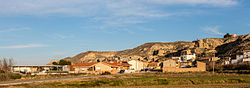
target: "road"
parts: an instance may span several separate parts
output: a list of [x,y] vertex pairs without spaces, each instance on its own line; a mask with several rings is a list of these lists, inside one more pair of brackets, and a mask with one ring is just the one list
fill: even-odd
[[64,78],[50,79],[45,79],[31,80],[27,80],[13,81],[0,82],[0,86],[8,86],[13,85],[24,84],[28,83],[41,82],[56,81],[62,81],[67,80],[80,79],[93,78],[106,77],[111,76],[124,75],[128,75],[126,74],[114,74],[110,75],[100,75],[92,76],[80,77],[76,77]]

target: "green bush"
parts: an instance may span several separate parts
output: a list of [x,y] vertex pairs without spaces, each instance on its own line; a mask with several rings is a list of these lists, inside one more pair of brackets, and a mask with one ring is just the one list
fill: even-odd
[[20,79],[22,76],[20,74],[16,73],[0,73],[0,81],[4,81],[12,79]]
[[5,73],[5,71],[1,70],[0,69],[0,73]]
[[59,65],[71,65],[71,62],[69,61],[64,60],[60,60],[59,63]]
[[10,79],[20,79],[22,76],[20,74],[16,73],[11,73],[10,75]]
[[51,63],[54,65],[58,65],[58,63],[56,62]]
[[0,73],[0,81],[4,81],[8,79],[8,78],[7,74],[3,73]]

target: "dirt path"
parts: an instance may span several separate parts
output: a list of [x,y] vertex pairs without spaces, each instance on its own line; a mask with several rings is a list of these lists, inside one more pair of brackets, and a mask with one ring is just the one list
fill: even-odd
[[61,81],[70,80],[79,79],[94,78],[104,77],[113,76],[124,75],[128,75],[126,74],[113,74],[111,75],[100,75],[92,76],[80,77],[76,77],[64,78],[50,79],[44,79],[32,80],[28,80],[14,81],[10,81],[0,82],[0,86],[8,86],[13,85],[24,84],[28,83],[41,82],[56,81]]

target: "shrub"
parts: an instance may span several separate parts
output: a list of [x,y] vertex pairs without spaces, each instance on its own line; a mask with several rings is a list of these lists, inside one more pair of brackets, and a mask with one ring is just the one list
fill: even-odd
[[228,33],[227,32],[224,36],[224,38],[230,38],[232,36]]
[[3,73],[0,73],[0,81],[4,81],[8,79],[8,78],[7,74]]
[[10,79],[20,79],[22,76],[20,74],[16,73],[11,73],[10,75]]
[[0,73],[5,73],[5,71],[1,70],[0,69]]
[[20,79],[22,76],[20,74],[16,73],[0,73],[0,81],[4,81],[12,79]]
[[56,62],[51,63],[54,65],[58,65],[58,63]]
[[110,75],[111,73],[107,71],[105,71],[105,72],[100,75]]
[[60,60],[59,63],[59,65],[71,65],[71,62],[69,61],[64,60]]

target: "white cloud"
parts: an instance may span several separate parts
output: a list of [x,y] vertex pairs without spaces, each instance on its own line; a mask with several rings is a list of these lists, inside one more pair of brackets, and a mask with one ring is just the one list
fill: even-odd
[[156,6],[158,6],[154,4],[173,5],[183,4],[186,5],[199,5],[214,6],[218,7],[233,6],[238,4],[238,0],[0,0],[0,14],[9,16],[10,15],[36,15],[40,16],[54,14],[60,14],[76,16],[91,16],[101,14],[106,15],[110,14],[117,15],[126,15],[126,16],[130,15],[152,17],[156,17],[168,15],[169,14],[159,13],[156,8],[151,8]]
[[208,33],[206,34],[219,35],[223,35],[224,33],[219,32],[219,26],[209,26],[201,28]]
[[177,4],[192,5],[202,5],[217,6],[222,7],[229,6],[233,6],[238,4],[238,1],[236,0],[149,0],[147,1],[159,4],[164,4],[173,5]]
[[67,35],[59,34],[55,34],[51,36],[56,39],[62,39],[73,38],[75,36],[71,35]]
[[31,28],[27,27],[15,27],[17,28],[12,28],[4,29],[0,29],[0,33],[6,32],[10,32],[23,31],[31,30]]
[[[153,20],[161,19],[165,19],[171,16],[180,16],[188,14],[195,14],[194,11],[187,11],[183,12],[182,10],[169,11],[160,7],[165,6],[178,5],[201,6],[207,6],[218,7],[233,6],[238,4],[238,0],[0,0],[0,16],[17,16],[21,15],[42,16],[49,16],[51,15],[64,16],[87,17],[91,21],[97,21],[94,25],[101,30],[113,30],[117,31],[126,30],[131,30],[127,33],[132,33],[132,29],[127,29],[132,25],[140,24],[143,23],[147,23],[148,20],[155,19]],[[57,36],[63,38],[65,36]]]
[[16,49],[29,48],[43,47],[46,47],[48,45],[40,44],[27,44],[25,45],[20,45],[6,46],[0,46],[0,49]]

